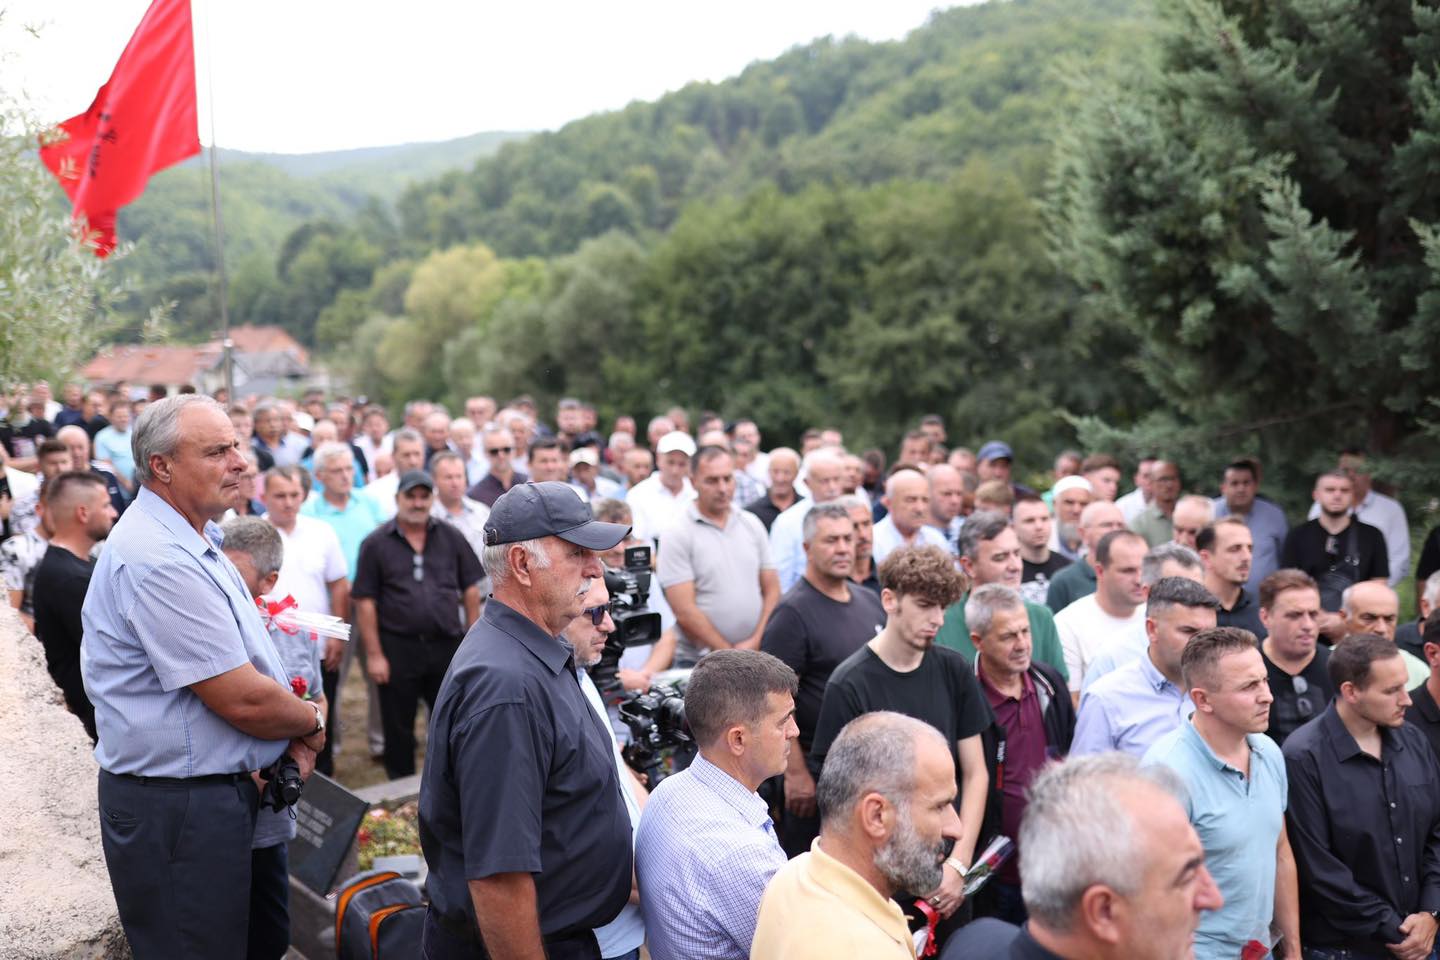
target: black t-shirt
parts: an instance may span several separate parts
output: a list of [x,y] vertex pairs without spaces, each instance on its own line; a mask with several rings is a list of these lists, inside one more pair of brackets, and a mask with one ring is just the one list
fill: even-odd
[[417,555],[394,519],[380,526],[361,542],[351,596],[357,599],[370,599],[376,602],[379,630],[383,634],[437,638],[457,638],[464,632],[456,612],[464,592],[485,576],[474,550],[455,526],[432,520],[428,523],[423,555]]
[[776,606],[762,636],[761,649],[781,659],[800,677],[795,711],[801,749],[808,751],[812,743],[827,682],[836,667],[882,630],[888,618],[877,595],[855,583],[850,585],[850,602],[843,603],[830,599],[802,577]]
[[1041,605],[1045,604],[1050,582],[1059,571],[1070,565],[1073,561],[1052,550],[1045,563],[1037,564],[1023,559],[1022,584],[1020,590],[1023,598],[1030,602]]
[[[1276,665],[1261,651],[1266,668],[1269,687],[1274,700],[1270,712],[1270,723],[1266,732],[1278,744],[1283,745],[1285,739],[1299,727],[1324,711],[1334,696],[1334,691],[1328,672],[1328,649],[1322,644],[1317,644],[1315,656],[1300,674],[1293,677]],[[1302,694],[1297,687],[1305,687]]]
[[64,695],[67,703],[94,737],[94,712],[84,691],[80,667],[80,650],[83,633],[81,611],[94,566],[91,560],[77,557],[67,549],[52,545],[45,553],[36,570],[33,587],[35,632],[44,649],[49,672]]
[[867,644],[835,668],[825,692],[812,746],[807,759],[812,774],[818,776],[830,746],[847,722],[865,713],[881,710],[895,711],[929,723],[941,732],[949,743],[959,779],[958,741],[981,734],[993,721],[993,715],[975,677],[973,668],[958,651],[943,647],[931,647],[917,668],[904,674],[889,668]]
[[1323,609],[1333,612],[1340,609],[1340,593],[1350,584],[1367,580],[1389,578],[1387,550],[1383,534],[1379,529],[1352,517],[1350,525],[1342,532],[1332,535],[1321,526],[1318,517],[1290,529],[1282,553],[1282,567],[1300,569],[1314,577],[1319,585]]
[[[769,493],[745,505],[745,509],[759,518],[768,532],[776,518],[783,510],[772,502]],[[795,504],[800,502],[805,498],[797,498]]]

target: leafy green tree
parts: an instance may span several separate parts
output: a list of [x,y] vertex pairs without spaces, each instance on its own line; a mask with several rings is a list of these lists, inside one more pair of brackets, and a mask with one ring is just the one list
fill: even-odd
[[1440,201],[1432,176],[1440,157],[1440,18],[1428,5],[1401,0],[1270,1],[1165,0],[1155,44],[1109,74],[1079,80],[1080,107],[1062,130],[1050,200],[1057,261],[1083,291],[1084,322],[1122,331],[1134,341],[1132,367],[1156,393],[1159,411],[1147,421],[1147,435],[1216,451],[1255,449],[1294,486],[1312,466],[1311,454],[1355,442],[1403,456],[1426,398],[1440,394],[1440,375],[1428,361],[1440,331],[1437,235]]

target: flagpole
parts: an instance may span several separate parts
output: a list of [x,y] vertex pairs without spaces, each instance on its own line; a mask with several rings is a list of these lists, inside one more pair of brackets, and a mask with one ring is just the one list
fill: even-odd
[[228,281],[224,253],[224,236],[222,214],[219,191],[218,148],[215,132],[215,120],[213,66],[214,55],[211,43],[210,18],[214,6],[207,6],[205,21],[205,34],[207,85],[207,98],[209,106],[211,140],[210,151],[210,165],[211,193],[218,273],[222,355],[223,359],[224,384],[228,405],[235,402],[233,378],[233,344],[230,337],[228,311]]

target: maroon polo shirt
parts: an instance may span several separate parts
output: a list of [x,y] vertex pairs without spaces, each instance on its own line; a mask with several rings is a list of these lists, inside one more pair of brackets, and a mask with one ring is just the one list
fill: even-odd
[[1017,851],[1001,868],[997,875],[998,882],[1014,885],[1020,884],[1018,840],[1020,823],[1027,803],[1026,792],[1035,775],[1047,760],[1047,744],[1042,712],[1034,682],[1028,672],[1022,675],[1022,693],[1018,699],[1001,692],[988,680],[977,656],[977,676],[997,721],[1006,733],[1004,760],[997,772],[1002,795],[1001,829],[1003,834],[1017,843]]

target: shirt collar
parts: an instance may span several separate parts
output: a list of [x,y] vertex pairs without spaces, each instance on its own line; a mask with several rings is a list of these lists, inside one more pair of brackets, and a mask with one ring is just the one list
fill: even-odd
[[1413,696],[1414,703],[1418,711],[1429,723],[1440,723],[1440,705],[1437,705],[1428,688],[1425,684],[1421,684]]
[[712,791],[740,814],[748,825],[758,829],[764,828],[770,820],[768,804],[756,793],[709,761],[698,752],[689,767],[692,777]]
[[[1221,772],[1227,771],[1244,774],[1234,766],[1218,757],[1212,748],[1195,727],[1192,719],[1183,723],[1181,736],[1190,743],[1192,747],[1205,761],[1208,765]],[[1257,751],[1257,738],[1264,735],[1247,734],[1246,740],[1252,752],[1252,757]]]
[[550,635],[532,621],[492,596],[487,598],[483,606],[482,617],[488,624],[506,633],[521,643],[555,675],[559,675],[572,661],[573,649],[563,641]]
[[[1340,717],[1333,700],[1321,715],[1321,723],[1327,735],[1324,739],[1329,743],[1337,759],[1343,762],[1358,756],[1370,757],[1362,751]],[[1379,728],[1382,755],[1392,750],[1404,750],[1403,741],[1389,728],[1383,726]]]
[[178,544],[197,558],[213,549],[218,552],[222,547],[224,538],[220,526],[213,521],[207,520],[204,526],[204,537],[197,535],[194,529],[174,507],[149,488],[142,486],[133,505],[171,532]]
[[729,524],[734,514],[734,507],[727,513],[724,525],[716,523],[699,512],[696,500],[691,499],[685,508],[687,517],[694,522],[704,524],[723,531]]
[[844,863],[824,852],[818,838],[812,842],[808,871],[814,882],[835,894],[840,901],[856,909],[886,934],[913,951],[913,944],[910,940],[908,924],[900,907],[894,900],[881,896],[870,883]]
[[981,660],[977,652],[975,660],[975,668],[977,677],[980,681],[986,696],[992,708],[998,707],[1008,702],[1022,702],[1026,699],[1035,695],[1035,686],[1028,669],[1022,676],[1022,692],[1018,698],[1000,691],[985,674],[982,668]]
[[1147,648],[1137,660],[1141,673],[1149,687],[1157,693],[1164,692],[1167,688],[1178,693],[1179,689],[1166,678],[1152,662]]

